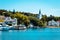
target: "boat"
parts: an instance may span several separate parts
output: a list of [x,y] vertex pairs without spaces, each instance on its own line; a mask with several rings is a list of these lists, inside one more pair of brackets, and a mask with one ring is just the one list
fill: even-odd
[[14,27],[16,28],[14,29],[18,30],[22,30],[26,29],[26,26],[24,25],[19,25]]
[[23,26],[21,26],[20,25],[19,30],[23,30],[27,28]]
[[0,31],[8,31],[9,29],[9,27],[0,27]]
[[9,30],[15,30],[14,26],[9,26]]
[[5,31],[9,30],[9,26],[7,25],[5,25],[1,24],[0,27],[0,31]]

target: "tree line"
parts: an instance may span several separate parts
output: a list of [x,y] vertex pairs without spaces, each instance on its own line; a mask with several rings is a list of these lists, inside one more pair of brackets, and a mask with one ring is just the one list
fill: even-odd
[[60,17],[55,16],[51,15],[50,16],[44,15],[43,14],[41,19],[38,19],[37,16],[39,14],[30,13],[24,12],[20,12],[13,10],[14,11],[9,11],[2,9],[0,9],[0,15],[2,15],[6,17],[17,18],[18,26],[19,24],[23,24],[27,27],[30,25],[28,24],[33,24],[35,26],[43,27],[47,26],[46,23],[48,23],[51,19],[52,21],[52,19],[56,21],[60,20]]

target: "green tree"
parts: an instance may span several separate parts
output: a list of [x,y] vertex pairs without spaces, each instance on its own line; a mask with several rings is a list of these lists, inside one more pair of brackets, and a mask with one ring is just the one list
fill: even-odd
[[0,9],[0,15],[4,15],[4,12],[8,12],[6,11],[8,10]]
[[18,24],[25,24],[27,27],[29,24],[29,20],[27,16],[19,13],[15,13],[17,14],[13,14],[13,18],[14,17],[18,19]]
[[41,21],[42,20],[43,22],[47,22],[47,15],[42,15]]

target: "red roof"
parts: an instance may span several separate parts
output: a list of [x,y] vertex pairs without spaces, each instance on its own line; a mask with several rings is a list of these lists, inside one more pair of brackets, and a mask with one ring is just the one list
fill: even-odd
[[59,22],[60,22],[60,20],[56,21]]

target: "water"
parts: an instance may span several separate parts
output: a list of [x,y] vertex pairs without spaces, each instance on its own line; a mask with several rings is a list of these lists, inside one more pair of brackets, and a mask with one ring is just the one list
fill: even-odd
[[13,30],[7,31],[0,31],[0,40],[60,40],[60,28],[43,28],[45,29],[41,28],[43,29],[36,29],[32,30],[34,29],[21,30],[14,30],[12,31]]

